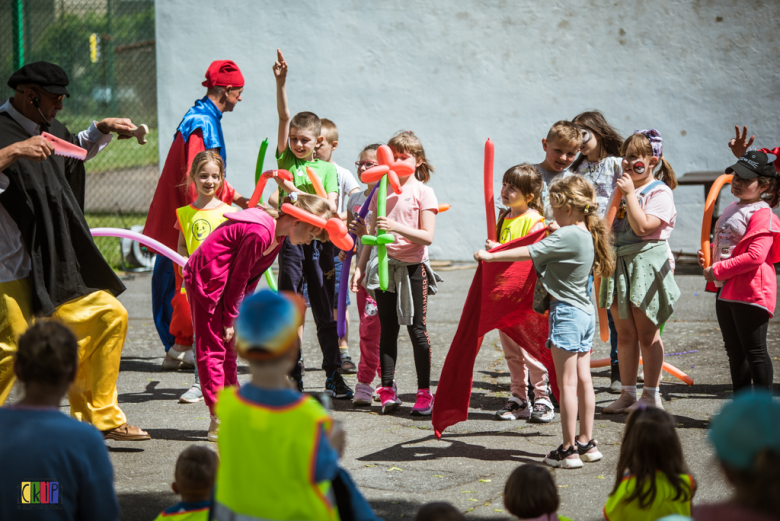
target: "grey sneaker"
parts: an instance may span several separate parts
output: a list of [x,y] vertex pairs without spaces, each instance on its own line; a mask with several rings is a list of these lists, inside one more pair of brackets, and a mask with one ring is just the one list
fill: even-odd
[[342,352],[341,357],[342,366],[341,371],[342,374],[357,374],[357,368],[356,364],[352,361],[351,357],[348,352]]
[[196,403],[202,400],[203,397],[199,383],[196,383],[191,386],[191,388],[184,393],[179,399],[179,403]]
[[532,423],[549,423],[553,421],[555,417],[554,409],[549,402],[541,400],[537,400],[533,407],[529,421]]

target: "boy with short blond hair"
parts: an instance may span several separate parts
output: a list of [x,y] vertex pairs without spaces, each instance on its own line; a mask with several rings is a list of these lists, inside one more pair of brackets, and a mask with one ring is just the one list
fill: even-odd
[[552,125],[546,137],[542,139],[542,145],[546,155],[544,161],[534,166],[538,169],[544,181],[544,185],[542,197],[545,211],[545,220],[552,221],[552,212],[549,200],[548,186],[562,175],[574,161],[582,145],[582,132],[576,124],[566,120],[560,120]]
[[155,521],[163,521],[177,519],[184,521],[208,521],[211,502],[211,497],[218,465],[218,456],[212,449],[203,446],[191,445],[182,452],[177,460],[175,468],[174,481],[171,485],[173,492],[181,496],[181,502],[161,512]]
[[[337,331],[337,325],[333,315],[333,308],[336,301],[335,287],[334,246],[329,242],[314,241],[310,244],[293,245],[286,238],[278,255],[279,271],[279,289],[302,294],[306,285],[310,305],[317,329],[317,336],[323,356],[322,368],[326,372],[325,392],[338,399],[351,399],[354,393],[341,376],[342,366]],[[291,118],[287,100],[286,81],[288,66],[281,52],[277,48],[277,60],[273,67],[276,83],[277,105],[279,120],[276,156],[278,167],[289,171],[293,176],[293,182],[274,177],[279,187],[279,204],[285,195],[298,192],[316,194],[314,187],[307,174],[307,168],[311,169],[320,179],[333,211],[337,211],[338,187],[337,169],[331,163],[314,158],[315,148],[324,141],[321,131],[321,121],[317,115],[311,112],[301,112]],[[299,390],[303,392],[303,362],[302,356],[290,375],[296,380]],[[302,346],[299,340],[298,347],[299,354]]]
[[[321,118],[321,136],[323,140],[319,142],[315,149],[315,157],[321,160],[333,164],[337,171],[339,193],[337,202],[339,217],[343,220],[347,220],[347,201],[352,194],[360,190],[359,184],[349,170],[340,166],[333,161],[333,154],[337,148],[339,138],[338,129],[335,123],[329,119]],[[348,336],[349,316],[347,312],[346,317],[346,328],[344,336],[338,339],[342,365],[342,374],[353,374],[357,372],[357,366],[352,360],[348,350]],[[334,249],[335,283],[333,309],[334,317],[337,317],[338,297],[341,280],[342,262],[339,258],[339,250]],[[351,305],[349,292],[347,292],[346,305]]]

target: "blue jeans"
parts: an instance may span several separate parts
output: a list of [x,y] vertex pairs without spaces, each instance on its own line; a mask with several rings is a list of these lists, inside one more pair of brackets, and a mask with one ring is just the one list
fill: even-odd
[[166,354],[175,342],[175,337],[170,332],[170,326],[173,308],[171,302],[175,292],[175,278],[173,264],[171,260],[162,255],[157,255],[153,271],[152,282],[152,303],[154,322],[159,336],[165,348]]

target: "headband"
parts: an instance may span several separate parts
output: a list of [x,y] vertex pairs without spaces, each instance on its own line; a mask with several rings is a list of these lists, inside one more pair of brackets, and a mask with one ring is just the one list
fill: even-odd
[[303,222],[310,224],[316,227],[325,229],[329,236],[331,242],[341,250],[348,251],[354,247],[354,242],[349,233],[343,221],[338,218],[332,218],[326,221],[325,219],[314,215],[300,208],[288,203],[284,203],[280,208],[283,213]]
[[646,136],[650,142],[653,152],[653,156],[660,159],[662,155],[663,145],[663,140],[659,131],[655,129],[651,129],[647,130],[636,130],[633,134],[642,134]]

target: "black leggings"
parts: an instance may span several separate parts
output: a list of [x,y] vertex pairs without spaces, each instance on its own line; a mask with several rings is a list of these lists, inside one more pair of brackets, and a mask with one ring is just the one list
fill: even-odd
[[771,390],[773,382],[773,367],[767,349],[767,336],[769,313],[764,309],[744,303],[723,301],[718,298],[716,302],[716,312],[728,356],[734,393],[742,389],[754,387],[765,388]]
[[[406,327],[412,343],[419,390],[430,388],[431,355],[431,348],[426,323],[428,292],[428,282],[426,269],[422,264],[407,266],[411,282],[411,289],[414,308],[413,324]],[[384,291],[377,289],[375,294],[381,328],[380,341],[380,351],[381,379],[383,387],[391,387],[393,383],[398,349],[397,342],[400,329],[396,308],[397,304],[397,293]]]

